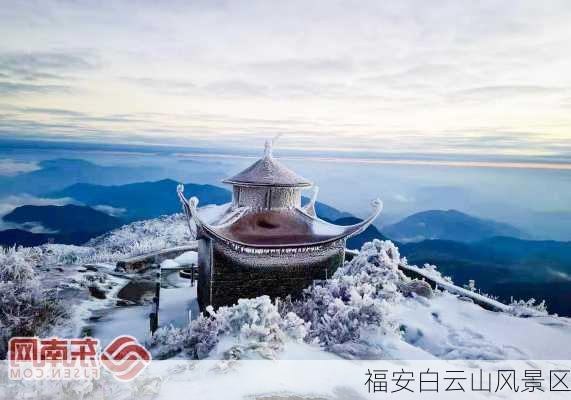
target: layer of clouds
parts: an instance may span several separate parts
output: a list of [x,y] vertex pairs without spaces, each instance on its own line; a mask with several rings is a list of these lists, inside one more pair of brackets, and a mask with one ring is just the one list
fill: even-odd
[[[5,117],[0,128],[0,138],[10,138],[14,132],[18,132],[17,138],[28,139],[38,139],[37,132],[43,132],[42,137],[52,140],[77,140],[79,132],[82,140],[98,143],[114,143],[127,131],[130,144],[146,144],[214,147],[220,150],[262,146],[265,138],[279,134],[283,135],[277,150],[306,150],[342,152],[368,158],[381,154],[384,158],[399,154],[408,157],[438,157],[446,159],[480,159],[491,160],[503,158],[521,160],[531,157],[535,159],[565,161],[571,159],[571,144],[565,136],[546,137],[539,127],[534,131],[516,131],[503,126],[481,126],[474,124],[473,128],[436,131],[422,131],[394,129],[372,131],[367,124],[344,124],[335,128],[323,126],[308,118],[299,118],[293,121],[274,119],[236,117],[232,115],[192,113],[169,114],[135,113],[131,114],[83,115],[74,112],[56,111],[57,122],[40,122],[36,115],[48,115],[52,112],[30,113],[24,111],[15,119]],[[321,129],[327,129],[330,136],[326,139],[321,137]]]
[[107,205],[98,205],[93,207],[95,209],[102,212],[115,217],[120,217],[126,212],[126,208],[119,208]]
[[17,175],[21,173],[31,172],[40,169],[36,162],[25,162],[17,161],[9,159],[0,159],[0,176],[13,176]]
[[[174,2],[163,3],[117,1],[100,3],[46,1],[39,4],[21,3],[0,10],[0,34],[5,39],[0,52],[0,91],[2,95],[0,133],[6,135],[125,142],[148,142],[251,146],[253,140],[283,132],[283,146],[366,150],[392,153],[418,151],[441,154],[479,154],[483,148],[505,155],[570,157],[563,139],[570,137],[571,55],[566,49],[571,39],[569,1],[551,1],[548,5],[529,0],[512,3],[493,0],[477,2],[408,0],[396,2],[322,2],[306,1],[272,2],[254,1]],[[509,137],[494,144],[490,138]]]
[[63,85],[39,84],[31,84],[15,82],[0,82],[0,94],[4,95],[27,94],[34,94],[54,92],[55,93],[63,93],[72,91],[71,87]]
[[0,52],[0,95],[14,95],[65,94],[70,94],[77,91],[78,87],[72,83],[76,78],[75,74],[98,68],[98,61],[96,57],[84,52],[62,51],[54,51],[50,52],[40,51],[27,52],[21,51]]

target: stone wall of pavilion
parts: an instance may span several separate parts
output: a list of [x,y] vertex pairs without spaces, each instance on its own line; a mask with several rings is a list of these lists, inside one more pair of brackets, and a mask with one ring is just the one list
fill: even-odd
[[251,298],[263,295],[267,295],[273,298],[279,297],[284,298],[290,294],[293,298],[299,297],[304,289],[312,285],[313,281],[326,279],[331,277],[339,266],[343,264],[345,253],[345,241],[341,240],[309,249],[289,249],[282,252],[272,252],[265,254],[249,252],[254,249],[244,249],[236,250],[229,244],[209,238],[203,245],[210,247],[210,252],[205,248],[199,254],[209,255],[212,259],[199,261],[200,267],[203,271],[199,278],[199,303],[203,309],[210,304],[216,309],[221,306],[235,304],[239,298]]

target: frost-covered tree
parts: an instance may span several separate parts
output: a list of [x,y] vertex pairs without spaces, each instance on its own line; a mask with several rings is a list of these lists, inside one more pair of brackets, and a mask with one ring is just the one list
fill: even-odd
[[0,358],[6,358],[7,344],[9,339],[14,336],[33,336],[46,332],[55,321],[63,315],[63,310],[56,300],[50,299],[42,288],[33,269],[34,261],[37,261],[38,253],[31,249],[18,249],[14,248],[4,249],[0,248]]

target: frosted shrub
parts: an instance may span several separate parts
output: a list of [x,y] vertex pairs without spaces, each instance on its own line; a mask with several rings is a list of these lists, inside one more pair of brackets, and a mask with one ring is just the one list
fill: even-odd
[[28,260],[29,253],[26,250],[13,248],[3,250],[0,247],[0,282],[6,282],[21,283],[32,280],[35,276],[32,266]]
[[354,280],[350,283],[361,295],[368,291],[372,291],[372,296],[378,298],[384,298],[388,300],[396,300],[395,296],[399,295],[397,289],[397,283],[405,278],[403,274],[398,268],[399,263],[404,262],[399,253],[398,249],[391,241],[381,241],[376,239],[371,242],[365,243],[357,256],[340,268],[334,275],[334,279],[345,278]]
[[201,315],[184,328],[180,328],[171,326],[159,328],[153,335],[149,343],[153,353],[153,357],[157,359],[163,359],[172,357],[179,353],[184,352],[193,359],[202,359],[207,358],[210,353],[217,345],[219,341],[219,337],[222,333],[220,329],[220,321],[212,316],[203,316]]
[[303,340],[307,336],[309,332],[309,328],[310,324],[306,322],[294,313],[289,311],[283,318],[281,322],[281,327],[285,334],[295,340]]
[[240,299],[237,305],[229,307],[221,307],[215,312],[210,306],[206,311],[210,314],[206,316],[200,316],[190,324],[187,328],[181,329],[171,327],[158,330],[153,337],[151,344],[157,348],[156,353],[162,356],[169,356],[184,350],[195,359],[202,359],[208,357],[211,352],[220,342],[224,338],[232,338],[233,345],[227,353],[238,354],[249,353],[267,358],[274,358],[277,352],[281,351],[287,338],[294,340],[302,340],[307,333],[308,324],[293,313],[288,314],[282,319],[277,308],[266,295],[253,299]]
[[37,261],[38,254],[30,249],[0,249],[0,358],[6,358],[7,343],[11,336],[33,336],[46,332],[57,319],[63,315],[63,308],[54,300],[49,299],[46,292],[41,289],[39,281],[33,269],[32,264]]
[[359,341],[364,330],[377,329],[384,331],[394,331],[395,327],[390,318],[390,304],[399,300],[402,296],[397,289],[397,283],[404,277],[398,269],[398,263],[402,261],[397,249],[391,242],[375,240],[364,245],[359,254],[337,271],[333,278],[319,285],[306,289],[302,300],[292,303],[291,309],[300,317],[311,324],[307,340],[318,342],[330,349],[340,344]]
[[51,265],[56,264],[79,264],[84,262],[84,260],[88,259],[96,252],[93,248],[81,246],[54,244],[46,244],[39,247],[38,250],[41,251],[42,263]]
[[158,359],[165,359],[173,356],[182,351],[189,337],[188,330],[175,327],[173,325],[162,327],[155,332],[151,339],[150,346],[156,346],[157,350],[153,356]]
[[209,355],[210,351],[215,348],[219,341],[219,336],[221,333],[220,328],[220,321],[214,317],[207,317],[201,316],[196,320],[192,321],[190,328],[190,336],[187,344],[191,354],[196,359],[204,359]]
[[355,275],[365,273],[374,276],[380,275],[385,276],[388,274],[395,273],[399,274],[398,269],[399,263],[405,261],[400,256],[398,248],[390,241],[383,241],[375,239],[371,242],[364,243],[359,253],[355,257],[336,272],[335,277],[349,275]]
[[443,276],[440,271],[438,271],[436,266],[431,264],[425,263],[423,266],[422,271],[424,274],[436,280],[441,280],[448,283],[453,284],[453,281],[451,277],[447,276]]
[[509,312],[511,314],[518,317],[524,317],[543,316],[548,314],[547,307],[544,300],[537,304],[536,299],[532,298],[526,301],[522,300],[512,300],[508,307],[510,307]]
[[[312,323],[310,333],[311,339],[316,339],[326,347],[347,342],[360,340],[361,330],[371,326],[379,326],[382,322],[384,318],[384,312],[381,301],[372,299],[368,296],[364,299],[353,293],[349,302],[345,302],[340,298],[333,298],[330,294],[326,294],[322,299],[316,303],[309,302],[309,309],[299,311],[308,315],[307,311],[310,311]],[[324,294],[323,291],[319,291],[317,296]],[[312,307],[312,305],[320,304],[323,306]]]
[[[192,326],[193,336],[197,333],[202,337],[207,339],[206,343],[215,344],[213,337],[205,334],[204,327],[217,329],[217,336],[233,336],[238,338],[237,344],[241,352],[251,351],[266,358],[274,358],[277,352],[281,350],[289,333],[293,339],[301,339],[306,325],[296,317],[290,316],[283,320],[278,311],[277,307],[273,304],[268,296],[263,296],[253,299],[240,299],[237,305],[230,307],[221,307],[215,312],[209,307],[209,321],[195,321],[197,326]],[[196,355],[200,359],[198,351]],[[203,328],[198,330],[194,328]]]

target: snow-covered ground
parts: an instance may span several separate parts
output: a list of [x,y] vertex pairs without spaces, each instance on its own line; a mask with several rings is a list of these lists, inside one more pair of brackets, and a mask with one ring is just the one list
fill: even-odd
[[409,354],[407,348],[396,349],[394,354],[388,351],[392,359],[422,359],[435,357],[441,359],[481,359],[490,360],[513,359],[571,359],[571,349],[567,344],[571,339],[571,323],[570,319],[551,316],[541,316],[530,318],[520,318],[506,313],[487,311],[472,303],[459,300],[457,296],[443,292],[428,301],[421,299],[406,299],[395,308],[395,316],[403,328],[402,340],[415,349]]
[[[141,343],[149,343],[150,335],[150,322],[149,315],[152,310],[152,304],[143,304],[124,307],[118,307],[108,311],[104,317],[93,324],[91,335],[99,340],[104,347],[119,335],[129,335],[134,337]],[[198,307],[196,295],[196,281],[194,286],[190,286],[190,280],[178,278],[178,273],[174,272],[168,279],[168,287],[161,288],[159,323],[163,326],[183,327],[189,323],[192,316],[198,316]]]
[[[91,240],[83,246],[79,246],[55,244],[48,244],[32,248],[45,265],[100,263],[114,265],[118,260],[172,247],[185,245],[194,238],[190,232],[186,218],[181,213],[163,216],[149,220],[135,222],[124,226]],[[217,218],[227,210],[228,205],[209,205],[201,208],[201,216],[206,223]]]

